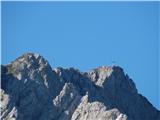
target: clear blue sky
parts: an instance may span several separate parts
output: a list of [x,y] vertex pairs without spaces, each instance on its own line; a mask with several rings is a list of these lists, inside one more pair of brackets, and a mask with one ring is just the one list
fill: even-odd
[[26,52],[35,52],[41,54],[48,60],[52,67],[62,66],[63,67],[73,67],[78,68],[83,71],[87,71],[93,68],[104,65],[111,65],[112,61],[116,61],[116,64],[124,68],[125,71],[135,82],[139,92],[143,94],[153,105],[160,109],[160,90],[159,92],[160,83],[158,77],[158,31],[158,14],[158,2],[6,2],[2,4],[2,64],[7,64],[19,56]]

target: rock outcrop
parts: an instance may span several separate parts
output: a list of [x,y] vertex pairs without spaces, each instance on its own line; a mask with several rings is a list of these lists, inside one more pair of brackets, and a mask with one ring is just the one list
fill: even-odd
[[61,67],[52,69],[48,62],[43,57],[38,54],[26,53],[14,61],[7,65],[1,65],[1,119],[4,120],[160,120],[160,111],[153,107],[151,103],[144,97],[140,94],[139,94],[133,81],[124,73],[123,69],[118,66],[111,66],[107,67],[105,66],[94,69],[88,72],[80,72],[79,70],[72,68],[67,69],[59,68]]

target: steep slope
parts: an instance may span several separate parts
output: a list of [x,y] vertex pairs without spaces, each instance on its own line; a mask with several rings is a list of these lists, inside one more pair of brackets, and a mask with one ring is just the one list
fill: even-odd
[[67,69],[59,68],[52,69],[47,61],[41,56],[37,54],[30,53],[26,53],[9,64],[5,66],[1,65],[1,119],[4,120],[160,120],[160,112],[151,105],[146,98],[139,94],[138,93],[134,83],[123,71],[123,69],[117,66],[107,67],[103,66],[84,73],[72,68]]

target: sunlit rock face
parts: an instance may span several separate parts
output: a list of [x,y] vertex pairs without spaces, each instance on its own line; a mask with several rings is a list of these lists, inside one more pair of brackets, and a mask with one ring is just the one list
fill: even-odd
[[47,60],[42,57],[41,55],[32,53],[26,53],[18,58],[14,61],[7,65],[2,65],[1,68],[1,110],[1,119],[4,120],[160,120],[160,111],[156,110],[152,105],[146,98],[139,94],[133,81],[124,73],[123,69],[118,66],[104,66],[93,69],[88,72],[80,72],[79,70],[72,68],[64,69],[60,67],[52,69]]

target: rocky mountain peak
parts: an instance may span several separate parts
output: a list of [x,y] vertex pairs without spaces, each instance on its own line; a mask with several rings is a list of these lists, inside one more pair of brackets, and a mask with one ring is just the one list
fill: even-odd
[[[21,62],[25,61],[29,63],[30,61],[32,64],[33,60],[34,62],[38,62],[43,63],[41,62],[46,62],[46,61],[42,56],[37,53],[26,53],[16,59],[16,61],[20,61]],[[41,61],[40,62],[40,60],[41,60]]]
[[123,74],[123,69],[118,66],[103,66],[96,68],[91,70],[91,71],[88,72],[88,75],[92,81],[94,81],[96,85],[101,86],[102,86],[103,82],[107,79],[114,73],[116,72],[118,74]]
[[2,120],[98,120],[160,120],[160,112],[152,106],[146,98],[139,94],[133,81],[123,70],[120,66],[104,66],[93,69],[88,72],[80,72],[78,69],[70,68],[65,69],[60,67],[52,69],[48,62],[41,55],[32,53],[26,53],[9,64],[4,66],[3,64],[1,67],[1,80],[2,86],[1,91],[1,108],[2,112],[1,117]]
[[49,69],[51,70],[51,68],[49,64],[41,55],[33,53],[26,53],[24,54],[16,59],[16,60],[12,62],[6,66],[8,71],[8,74],[12,74],[13,75],[19,80],[25,79],[27,77],[33,78],[34,80],[34,76],[33,73],[39,74],[37,73],[43,72]]
[[26,53],[16,59],[15,61],[11,62],[12,63],[8,65],[11,65],[16,68],[20,68],[18,69],[19,71],[24,69],[25,68],[33,69],[37,69],[41,67],[49,66],[49,62],[48,64],[47,60],[44,59],[41,55],[34,53]]
[[97,86],[105,88],[109,88],[111,91],[111,89],[115,90],[116,89],[122,90],[123,88],[127,91],[131,91],[136,93],[137,91],[136,87],[133,81],[129,78],[127,74],[125,74],[122,68],[118,66],[101,66],[103,67],[99,67],[92,70],[88,72],[88,76]]

